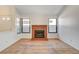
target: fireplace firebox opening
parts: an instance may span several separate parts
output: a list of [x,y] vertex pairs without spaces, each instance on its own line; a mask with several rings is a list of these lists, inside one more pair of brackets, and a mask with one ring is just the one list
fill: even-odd
[[44,30],[35,30],[35,38],[44,38]]

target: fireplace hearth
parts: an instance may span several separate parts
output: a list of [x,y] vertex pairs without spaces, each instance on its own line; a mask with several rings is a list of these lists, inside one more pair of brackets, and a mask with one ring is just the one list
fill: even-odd
[[35,38],[44,38],[44,30],[35,30]]

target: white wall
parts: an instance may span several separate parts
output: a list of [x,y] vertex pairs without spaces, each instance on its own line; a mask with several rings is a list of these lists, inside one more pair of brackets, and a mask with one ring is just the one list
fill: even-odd
[[12,44],[17,41],[17,37],[16,33],[12,32],[0,32],[0,51],[4,50],[6,48]]
[[[16,14],[15,7],[13,6],[0,6],[0,12],[1,12],[2,9],[2,14],[0,13],[0,16],[8,16],[8,15],[12,17],[11,20],[11,24],[8,25],[11,25],[11,30],[5,31],[0,31],[0,51],[1,51],[8,47],[14,43],[18,40],[17,37],[16,29],[15,25],[16,27],[15,22],[15,18]],[[0,28],[3,28],[3,26],[1,27]],[[1,19],[0,21],[2,21]],[[5,25],[7,24],[3,24]],[[6,27],[8,27],[7,25]],[[5,19],[5,21],[6,21],[6,20]],[[4,26],[4,27],[5,27],[6,26]]]
[[59,22],[58,26],[59,24],[58,28],[58,31],[60,39],[65,42],[77,49],[79,50],[79,6],[67,6],[63,12],[61,14],[58,19],[58,24]]
[[[39,16],[41,15],[35,15],[31,16],[22,16],[20,17],[25,17],[30,19],[31,26],[34,25],[48,25],[48,19],[51,18],[57,18],[55,17],[47,16],[43,15]],[[30,33],[26,33],[18,35],[18,38],[32,38],[32,27],[30,27]],[[50,38],[57,38],[58,36],[58,34],[56,33],[48,33],[47,37]]]

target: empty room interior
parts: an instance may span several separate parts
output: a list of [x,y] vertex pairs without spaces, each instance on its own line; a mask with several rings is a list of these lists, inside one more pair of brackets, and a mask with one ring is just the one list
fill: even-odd
[[0,54],[79,54],[79,5],[0,5]]

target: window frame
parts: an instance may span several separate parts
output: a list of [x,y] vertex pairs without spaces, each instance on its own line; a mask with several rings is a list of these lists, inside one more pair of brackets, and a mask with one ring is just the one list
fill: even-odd
[[[48,18],[48,33],[57,33],[57,27],[58,21],[57,23],[57,18]],[[49,19],[56,19],[56,32],[50,32],[49,29],[49,25],[50,27],[49,23]]]

